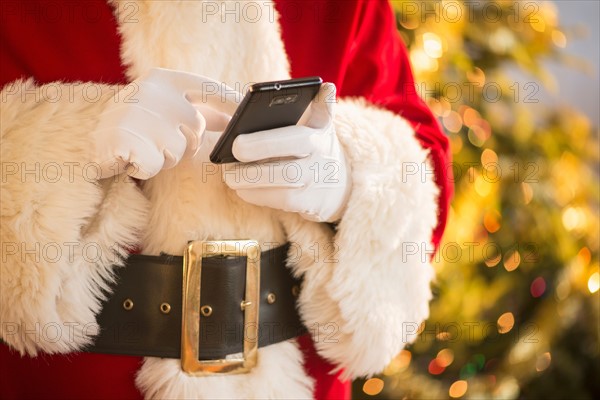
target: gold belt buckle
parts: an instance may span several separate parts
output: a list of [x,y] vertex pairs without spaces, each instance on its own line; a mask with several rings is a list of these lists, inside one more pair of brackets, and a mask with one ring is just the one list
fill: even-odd
[[[246,373],[257,364],[260,269],[260,248],[257,241],[250,240],[223,240],[221,241],[192,241],[188,243],[184,256],[183,293],[182,318],[181,363],[183,371],[191,375],[197,376],[221,374]],[[244,312],[243,349],[242,358],[206,360],[199,360],[200,348],[199,342],[200,332],[200,298],[202,267],[202,258],[213,256],[247,256],[245,297],[240,305]]]

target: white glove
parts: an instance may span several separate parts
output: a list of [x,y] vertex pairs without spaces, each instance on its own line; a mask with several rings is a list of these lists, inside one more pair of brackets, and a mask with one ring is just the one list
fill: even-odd
[[333,121],[336,88],[334,84],[324,83],[302,120],[307,121],[302,125],[291,126],[241,135],[236,138],[233,145],[233,155],[242,162],[252,164],[226,164],[223,169],[224,180],[243,200],[258,205],[299,213],[308,220],[322,222],[338,221],[343,212],[351,189],[350,174],[343,150],[335,133]]
[[225,105],[225,97],[222,92],[226,87],[220,83],[202,76],[173,70],[154,68],[145,76],[132,82],[135,92],[132,96],[115,96],[100,116],[100,120],[92,135],[96,145],[95,161],[99,166],[102,179],[124,172],[135,178],[147,179],[155,175],[162,169],[170,168],[176,165],[184,155],[193,155],[199,147],[201,137],[207,123],[201,112],[209,100],[218,106]]

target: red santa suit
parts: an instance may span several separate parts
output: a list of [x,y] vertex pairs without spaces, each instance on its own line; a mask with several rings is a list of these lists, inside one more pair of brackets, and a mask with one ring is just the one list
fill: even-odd
[[[431,113],[416,94],[405,48],[398,37],[391,8],[385,1],[281,1],[272,2],[158,2],[154,1],[98,2],[2,2],[1,46],[2,120],[2,242],[19,245],[2,251],[1,282],[1,397],[202,398],[227,397],[254,398],[343,398],[349,395],[348,379],[377,373],[412,339],[415,327],[427,317],[433,271],[429,257],[442,236],[452,188],[448,174],[448,143]],[[204,179],[189,161],[162,172],[139,188],[128,179],[88,180],[82,167],[91,160],[89,131],[119,85],[134,80],[154,66],[202,74],[241,90],[247,83],[314,75],[336,84],[340,98],[335,121],[337,135],[344,148],[352,170],[352,193],[337,229],[287,213],[247,204],[228,191],[221,179]],[[99,292],[115,261],[102,258],[91,263],[77,251],[55,263],[34,254],[47,243],[90,243],[115,249],[124,255],[136,244],[144,254],[179,254],[186,241],[209,237],[251,237],[263,242],[295,242],[305,251],[295,270],[305,281],[297,304],[306,325],[334,323],[338,330],[333,342],[307,336],[262,348],[257,366],[247,374],[204,378],[185,375],[176,360],[82,353],[76,351],[94,340],[91,334],[75,327],[93,321],[100,308]],[[57,180],[35,179],[36,166],[68,162],[70,170]],[[48,323],[76,330],[45,341],[30,330]],[[338,250],[332,264],[311,256],[314,243],[334,243]],[[72,82],[99,83],[100,93],[81,93],[90,87]],[[191,197],[194,211],[180,206],[182,193]],[[36,79],[10,85],[20,78]]]

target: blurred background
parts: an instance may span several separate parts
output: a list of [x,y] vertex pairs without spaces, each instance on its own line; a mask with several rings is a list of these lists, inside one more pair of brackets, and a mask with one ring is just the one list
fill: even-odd
[[435,261],[437,275],[430,317],[420,328],[421,336],[397,356],[380,376],[353,382],[353,399],[433,399],[456,398],[499,399],[600,399],[599,294],[599,130],[599,1],[451,1],[392,1],[398,19],[398,29],[408,46],[419,92],[433,110],[451,140],[455,193],[448,228]]

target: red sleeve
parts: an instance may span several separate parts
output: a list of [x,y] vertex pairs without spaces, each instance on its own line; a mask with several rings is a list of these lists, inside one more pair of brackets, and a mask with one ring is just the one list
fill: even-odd
[[438,224],[433,233],[432,241],[438,247],[444,230],[453,189],[451,173],[449,143],[432,113],[417,94],[406,48],[397,32],[395,17],[389,3],[383,0],[278,0],[277,8],[281,16],[282,35],[291,65],[292,75],[296,77],[319,75],[326,81],[335,82],[340,96],[362,96],[373,103],[380,105],[404,117],[412,124],[423,147],[430,150],[430,156],[434,166],[435,180],[440,188],[438,212]]
[[120,39],[112,7],[104,0],[88,0],[81,2],[70,0],[54,1],[38,0],[0,2],[0,88],[16,79],[33,77],[40,84],[58,81],[68,82],[83,81],[90,81],[117,84],[126,82],[124,67],[121,63],[119,51]]

